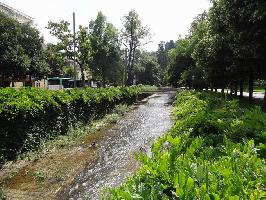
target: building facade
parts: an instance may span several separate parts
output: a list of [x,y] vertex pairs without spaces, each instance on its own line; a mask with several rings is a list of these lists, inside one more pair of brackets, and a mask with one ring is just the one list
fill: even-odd
[[16,20],[20,23],[28,23],[32,25],[33,25],[34,20],[33,19],[33,18],[13,8],[0,2],[0,12],[1,12],[10,17]]

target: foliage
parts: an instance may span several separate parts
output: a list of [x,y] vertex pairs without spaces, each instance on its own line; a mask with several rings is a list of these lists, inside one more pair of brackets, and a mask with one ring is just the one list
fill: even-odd
[[54,54],[56,54],[56,61],[61,60],[61,58],[68,59],[77,63],[80,69],[81,73],[81,77],[83,84],[84,86],[85,84],[85,71],[89,69],[89,66],[91,62],[91,52],[92,54],[91,45],[89,39],[89,34],[87,28],[80,26],[78,31],[76,36],[75,34],[75,42],[76,46],[74,48],[74,36],[71,32],[69,28],[70,23],[66,21],[62,21],[58,23],[56,22],[49,22],[47,28],[50,29],[50,34],[58,39],[58,43],[56,44],[54,50],[55,48]]
[[[240,96],[243,96],[243,85],[248,82],[249,88],[249,98],[252,99],[253,87],[254,80],[261,79],[265,80],[265,62],[266,42],[265,38],[266,30],[264,25],[266,22],[265,2],[260,0],[251,1],[247,0],[237,0],[233,1],[221,0],[214,0],[212,6],[208,12],[204,12],[196,17],[192,23],[188,35],[184,38],[178,38],[176,47],[170,55],[171,61],[168,65],[168,83],[176,86],[178,82],[185,86],[192,87],[192,82],[194,88],[199,89],[211,87],[212,88],[221,88],[223,92],[225,87],[230,87],[230,91],[237,91],[239,85],[240,91]],[[179,45],[181,41],[187,41],[187,46]],[[180,54],[181,50],[185,54]],[[195,79],[192,81],[192,75]]]
[[4,193],[2,188],[0,188],[0,200],[6,200],[6,195]]
[[15,78],[20,78],[26,75],[31,75],[37,78],[40,78],[49,73],[49,69],[44,57],[44,53],[42,47],[43,39],[40,35],[38,30],[29,24],[21,24],[15,20],[9,17],[2,13],[0,13],[0,72],[2,76]]
[[56,45],[51,44],[47,44],[47,48],[45,52],[46,61],[50,67],[50,74],[48,74],[52,77],[58,77],[64,74],[65,59],[63,55],[59,52]]
[[[168,83],[176,87],[181,78],[183,72],[194,67],[194,61],[192,58],[193,44],[192,44],[190,39],[188,38],[179,38],[176,42],[176,47],[168,52],[170,61],[167,70],[167,77]],[[187,80],[181,80],[185,82],[190,81],[191,83],[192,76],[192,74]]]
[[114,81],[115,78],[119,77],[120,73],[120,60],[119,53],[118,32],[113,24],[107,22],[106,18],[101,11],[99,12],[96,19],[91,21],[89,26],[90,30],[90,34],[89,38],[91,43],[92,51],[92,69],[95,75],[101,78],[104,86],[105,86],[107,81]]
[[169,52],[170,50],[175,48],[175,42],[173,40],[169,40],[171,41],[164,43],[166,42],[162,41],[158,44],[158,49],[156,53],[157,59],[158,65],[159,63],[161,73],[160,74],[160,78],[161,82],[163,85],[167,84],[167,77],[166,75],[167,71],[167,67],[169,64],[170,59],[169,56]]
[[126,66],[128,78],[127,79],[127,85],[131,85],[133,84],[134,74],[133,72],[134,68],[136,52],[142,45],[146,43],[146,39],[150,37],[150,33],[148,28],[142,25],[142,23],[136,11],[132,10],[127,14],[129,15],[124,16],[123,21],[122,39],[122,43],[126,46],[129,52],[128,51],[127,68]]
[[137,82],[138,84],[151,85],[158,85],[160,82],[160,70],[159,65],[157,62],[157,61],[156,57],[154,53],[144,52],[145,51],[141,52],[139,57],[136,61],[135,67],[136,72]]
[[184,91],[179,94],[174,104],[174,109],[173,114],[174,120],[174,124],[171,130],[165,135],[157,140],[152,147],[152,155],[149,157],[143,154],[139,155],[139,159],[142,163],[142,165],[135,175],[124,184],[118,188],[107,190],[103,199],[260,199],[265,197],[265,174],[266,170],[265,159],[265,146],[266,116],[263,112],[256,107],[249,109],[241,108],[236,100],[230,100],[225,96],[218,94],[199,92]]
[[98,118],[102,116],[113,108],[118,104],[123,103],[132,103],[141,90],[141,87],[127,87],[123,88],[105,88],[97,89],[87,88],[83,90],[75,89],[63,91],[56,91],[42,90],[35,88],[22,88],[18,90],[10,88],[5,88],[0,90],[0,115],[1,119],[0,124],[1,129],[0,136],[0,154],[1,162],[7,159],[13,159],[16,155],[32,149],[39,145],[39,144],[43,138],[51,138],[57,135],[66,134],[68,130],[79,124],[87,123],[93,119]]

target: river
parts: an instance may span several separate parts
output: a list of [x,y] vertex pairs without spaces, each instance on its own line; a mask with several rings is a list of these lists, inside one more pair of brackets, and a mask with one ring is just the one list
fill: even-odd
[[120,184],[137,169],[138,165],[134,158],[134,153],[141,151],[145,151],[149,152],[149,148],[156,138],[157,138],[167,131],[171,126],[171,104],[175,95],[176,91],[165,91],[156,93],[140,102],[135,105],[135,109],[129,113],[128,113],[126,117],[118,122],[116,126],[107,131],[106,136],[100,141],[95,144],[98,148],[98,158],[95,162],[88,165],[86,169],[79,174],[74,180],[70,186],[66,188],[57,195],[56,199],[62,200],[63,199],[75,200],[92,199],[98,199],[102,188],[107,187],[113,187]]

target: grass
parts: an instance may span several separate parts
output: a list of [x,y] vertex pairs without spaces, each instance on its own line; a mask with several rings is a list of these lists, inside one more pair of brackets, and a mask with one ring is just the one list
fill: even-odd
[[39,171],[35,171],[33,174],[33,176],[34,180],[39,181],[44,181],[46,178],[46,173],[44,171],[40,170]]
[[[264,93],[265,92],[265,88],[262,86],[254,85],[253,91],[255,92]],[[244,85],[244,92],[249,92],[248,85]]]
[[158,87],[154,85],[153,86],[149,85],[143,85],[141,88],[143,89],[141,90],[145,92],[150,91],[154,91],[158,90]]
[[258,92],[263,93],[266,91],[263,89],[254,89],[254,92]]

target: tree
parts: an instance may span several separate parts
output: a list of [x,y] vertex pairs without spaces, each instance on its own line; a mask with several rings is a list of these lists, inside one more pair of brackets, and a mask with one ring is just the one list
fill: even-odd
[[56,45],[57,52],[61,54],[64,58],[69,59],[77,63],[81,71],[81,76],[83,84],[84,86],[85,84],[85,71],[88,70],[89,66],[91,62],[91,47],[88,33],[87,28],[80,26],[76,36],[76,53],[74,53],[74,37],[69,28],[70,23],[66,21],[62,21],[58,23],[53,22],[49,22],[47,28],[50,29],[50,33],[58,39],[58,43]]
[[260,0],[248,1],[250,0],[237,0],[233,1],[219,0],[215,0],[213,5],[212,12],[217,12],[217,15],[213,16],[213,20],[218,17],[223,20],[223,24],[225,25],[226,29],[226,33],[225,37],[229,39],[228,43],[230,44],[231,51],[233,52],[232,57],[234,62],[231,68],[234,72],[234,80],[240,82],[241,89],[244,79],[248,79],[249,87],[249,99],[252,100],[253,87],[253,83],[256,78],[261,78],[265,79],[265,71],[266,43],[265,34],[266,36],[266,27],[265,29],[266,17],[265,2]]
[[169,60],[170,58],[169,64],[167,68],[168,83],[174,86],[177,86],[180,79],[181,79],[181,75],[184,71],[189,69],[195,65],[192,55],[193,47],[190,38],[186,37],[187,38],[179,38],[176,43],[175,48],[169,51]]
[[115,81],[113,77],[117,78],[120,73],[120,66],[121,66],[119,53],[118,32],[112,23],[108,23],[106,18],[101,11],[99,12],[96,19],[91,21],[89,26],[90,30],[90,39],[92,50],[92,69],[95,74],[101,78],[104,86],[105,86],[107,81]]
[[165,43],[166,42],[162,41],[158,44],[158,49],[156,53],[157,55],[157,60],[163,72],[167,66],[168,62],[167,64],[168,59],[167,54],[167,50],[165,48]]
[[53,77],[62,76],[64,73],[65,59],[63,55],[57,50],[57,46],[52,44],[47,44],[46,51],[45,49],[45,54],[46,60],[48,64],[50,67],[50,73],[49,75]]
[[123,25],[124,27],[122,31],[122,42],[127,46],[129,53],[128,51],[127,70],[127,85],[132,85],[133,83],[134,76],[133,71],[135,62],[136,50],[140,47],[146,43],[145,41],[150,35],[149,29],[147,27],[143,26],[140,19],[139,20],[139,15],[133,10],[132,10],[127,14],[129,15],[124,16],[123,21]]
[[138,52],[140,53],[137,60],[136,61],[136,69],[135,69],[137,76],[137,81],[139,84],[154,85],[159,85],[160,83],[160,67],[157,61],[156,54],[151,52],[147,52],[143,51],[145,52]]
[[35,76],[33,77],[37,78],[41,78],[49,73],[49,68],[45,60],[44,52],[42,47],[43,39],[39,34],[38,30],[28,24],[21,24],[15,20],[1,13],[0,14],[0,72],[3,79],[7,77],[12,77],[12,83],[14,79],[25,77],[27,75]]
[[169,63],[170,58],[169,57],[169,52],[170,50],[175,48],[175,44],[173,40],[169,40],[171,41],[164,43],[166,42],[162,41],[158,44],[158,49],[156,53],[157,57],[157,62],[159,63],[160,67],[160,78],[162,82],[163,85],[167,84],[167,67]]

